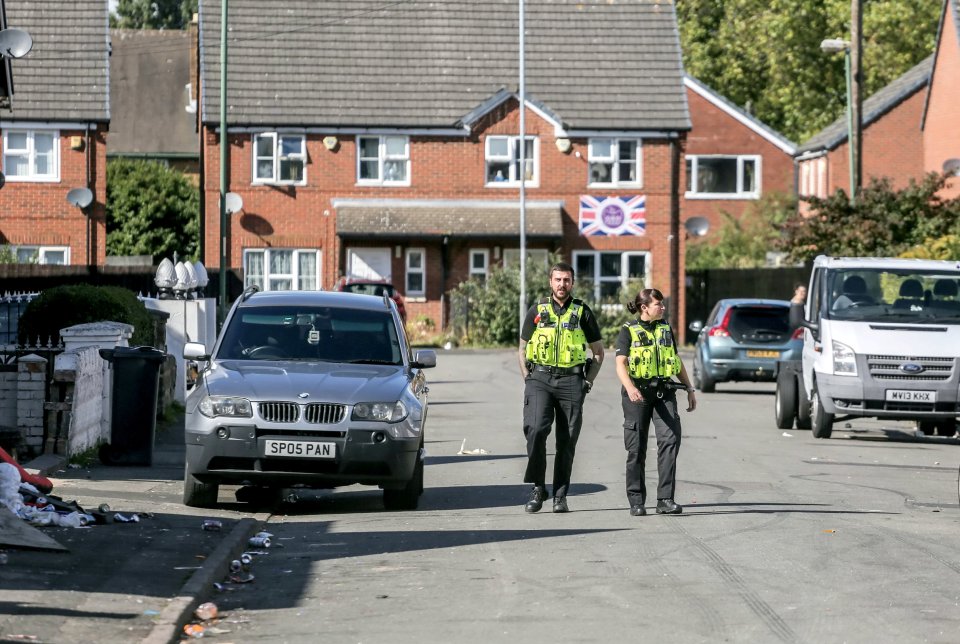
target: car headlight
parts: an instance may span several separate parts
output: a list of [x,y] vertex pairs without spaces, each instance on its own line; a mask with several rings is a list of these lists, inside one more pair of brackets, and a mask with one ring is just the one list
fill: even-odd
[[833,370],[836,375],[846,375],[857,376],[856,357],[852,349],[848,346],[839,342],[833,341]]
[[408,413],[406,406],[400,401],[394,402],[359,403],[355,405],[352,414],[352,420],[389,422],[397,422],[406,418]]
[[219,396],[207,396],[201,400],[198,409],[205,416],[212,418],[225,416],[230,417],[252,417],[252,407],[250,401],[244,398],[239,397]]

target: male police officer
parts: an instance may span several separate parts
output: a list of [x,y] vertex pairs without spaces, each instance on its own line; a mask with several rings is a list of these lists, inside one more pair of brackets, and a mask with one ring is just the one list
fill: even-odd
[[[575,270],[567,263],[556,263],[550,270],[551,297],[545,298],[529,309],[520,334],[519,351],[520,370],[525,382],[523,418],[523,428],[527,443],[528,463],[523,481],[534,485],[530,498],[525,507],[526,512],[539,512],[547,496],[545,484],[546,466],[546,443],[556,416],[556,451],[553,476],[553,512],[569,512],[566,500],[576,445],[581,427],[583,400],[600,368],[604,354],[600,330],[594,314],[582,301],[571,297]],[[594,357],[590,362],[585,358],[588,344]]]

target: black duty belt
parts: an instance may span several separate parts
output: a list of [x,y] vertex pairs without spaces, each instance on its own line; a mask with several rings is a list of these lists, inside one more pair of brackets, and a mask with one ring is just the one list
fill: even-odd
[[536,371],[554,374],[557,375],[563,375],[578,374],[582,373],[582,366],[580,365],[569,367],[559,367],[535,364],[532,368]]

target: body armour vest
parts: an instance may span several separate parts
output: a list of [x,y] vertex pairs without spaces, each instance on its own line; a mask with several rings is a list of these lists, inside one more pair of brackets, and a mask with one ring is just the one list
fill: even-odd
[[638,322],[625,324],[631,334],[631,342],[628,359],[628,369],[631,377],[635,379],[646,380],[653,378],[668,378],[679,374],[681,363],[674,346],[673,336],[669,325],[659,322],[651,333]]
[[545,298],[538,303],[536,321],[537,325],[526,347],[526,359],[538,365],[561,367],[570,367],[584,364],[586,360],[586,337],[580,325],[584,304],[575,298],[561,316],[555,315],[550,298]]

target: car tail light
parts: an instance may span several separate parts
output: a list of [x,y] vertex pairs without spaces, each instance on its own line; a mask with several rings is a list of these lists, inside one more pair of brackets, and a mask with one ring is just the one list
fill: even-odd
[[726,313],[721,323],[711,328],[708,332],[708,336],[715,337],[729,337],[730,335],[728,328],[729,321],[733,310],[732,306]]
[[792,334],[792,339],[802,339],[803,337],[803,327],[797,327]]

